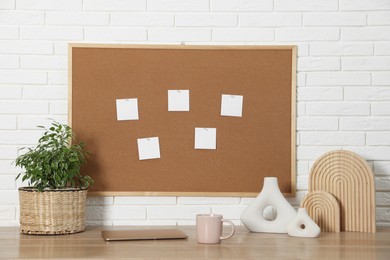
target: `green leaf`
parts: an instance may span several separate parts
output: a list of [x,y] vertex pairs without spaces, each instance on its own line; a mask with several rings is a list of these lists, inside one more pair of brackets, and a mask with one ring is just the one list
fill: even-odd
[[66,125],[53,121],[49,130],[42,126],[37,127],[46,130],[38,141],[38,145],[34,148],[28,148],[28,152],[18,157],[15,161],[15,165],[21,167],[24,171],[17,175],[16,179],[22,176],[23,181],[27,180],[29,184],[41,191],[48,188],[66,187],[69,186],[73,187],[77,185],[89,186],[93,184],[93,180],[88,176],[80,175],[80,168],[86,161],[87,152],[83,143],[77,144],[71,143],[71,139],[75,136],[70,127]]

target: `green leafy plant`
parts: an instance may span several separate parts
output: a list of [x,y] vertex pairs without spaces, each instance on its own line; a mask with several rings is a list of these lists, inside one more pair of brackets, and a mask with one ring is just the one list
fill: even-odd
[[16,180],[22,175],[22,180],[25,181],[27,180],[29,185],[40,191],[48,189],[57,189],[81,187],[82,188],[87,188],[93,184],[93,179],[89,176],[80,174],[80,168],[86,161],[86,157],[87,153],[84,148],[84,143],[76,144],[71,143],[74,138],[74,134],[71,127],[54,121],[49,129],[42,126],[37,126],[45,130],[43,136],[39,139],[38,144],[35,148],[21,148],[29,150],[24,154],[19,156],[15,161],[15,165],[21,167],[25,171],[18,174]]

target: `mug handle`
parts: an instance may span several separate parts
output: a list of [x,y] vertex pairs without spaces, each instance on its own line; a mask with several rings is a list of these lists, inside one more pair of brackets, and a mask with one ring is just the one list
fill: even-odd
[[225,222],[229,223],[232,227],[231,233],[227,236],[223,237],[221,235],[220,239],[222,240],[231,238],[234,235],[235,231],[235,227],[232,221],[225,219],[220,220],[223,222]]

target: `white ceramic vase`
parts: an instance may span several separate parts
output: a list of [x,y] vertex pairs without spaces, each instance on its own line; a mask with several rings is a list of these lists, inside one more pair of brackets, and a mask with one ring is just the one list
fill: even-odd
[[314,238],[318,236],[320,234],[321,230],[319,226],[313,221],[307,213],[306,209],[304,208],[299,208],[296,216],[292,221],[287,227],[288,235],[295,237],[309,237]]
[[[278,186],[278,182],[276,177],[266,177],[264,180],[263,189],[253,202],[245,209],[241,215],[241,220],[244,225],[249,231],[254,232],[281,233],[287,233],[287,227],[298,213],[295,210],[284,197]],[[273,220],[267,220],[264,216],[264,209],[269,206],[273,207],[276,212],[276,218]]]

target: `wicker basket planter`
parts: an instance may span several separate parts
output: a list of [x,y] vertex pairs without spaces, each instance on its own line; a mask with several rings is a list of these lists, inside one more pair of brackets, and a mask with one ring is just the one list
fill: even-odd
[[44,235],[49,235],[70,234],[84,231],[85,227],[85,208],[87,193],[88,189],[79,189],[75,188],[52,190],[46,190],[42,192],[38,192],[36,189],[29,187],[19,188],[20,212],[20,227],[21,233],[27,234]]

